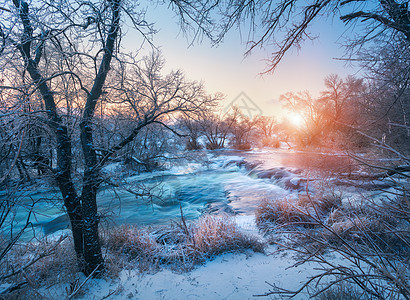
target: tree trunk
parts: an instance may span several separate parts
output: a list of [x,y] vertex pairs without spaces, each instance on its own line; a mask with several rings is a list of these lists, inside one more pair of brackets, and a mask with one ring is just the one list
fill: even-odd
[[[80,268],[88,276],[88,265],[93,265],[93,263],[89,263],[85,254],[85,249],[90,243],[84,244],[84,222],[82,214],[82,203],[76,192],[72,178],[72,147],[70,138],[67,127],[63,123],[62,118],[58,115],[53,95],[48,86],[41,76],[36,64],[32,59],[28,59],[26,68],[35,83],[40,82],[39,89],[44,101],[51,127],[52,127],[56,136],[57,146],[57,167],[54,171],[55,177],[63,197],[65,207],[69,216],[73,235],[74,245]],[[98,249],[100,247],[98,239],[93,241],[99,244],[92,248]]]
[[18,11],[23,30],[20,43],[16,45],[23,58],[25,68],[28,72],[34,85],[37,85],[44,102],[50,126],[54,131],[57,142],[57,168],[53,171],[63,197],[65,206],[71,223],[75,249],[81,270],[87,275],[91,274],[95,269],[101,270],[103,266],[103,260],[98,233],[98,221],[96,196],[100,180],[99,176],[100,164],[97,160],[96,154],[93,144],[92,129],[91,127],[96,105],[101,95],[110,66],[119,29],[120,0],[108,1],[112,11],[111,23],[104,46],[104,54],[90,93],[88,93],[81,124],[81,142],[85,160],[85,166],[82,195],[79,197],[74,187],[72,176],[72,150],[71,139],[66,126],[58,112],[53,93],[40,71],[39,66],[45,39],[37,46],[34,59],[31,54],[33,37],[33,29],[29,12],[29,4],[23,0],[12,0]]
[[84,175],[84,182],[82,198],[83,209],[82,211],[83,223],[84,255],[85,265],[82,271],[87,275],[91,274],[96,269],[96,274],[100,273],[104,268],[104,262],[101,249],[98,231],[99,217],[97,213],[97,204],[96,199],[98,187],[97,176],[96,172],[92,170],[93,171],[86,171]]
[[84,255],[85,265],[83,271],[86,275],[90,274],[96,269],[97,274],[103,270],[104,266],[98,231],[99,218],[97,210],[97,202],[96,200],[98,188],[101,181],[99,172],[100,168],[97,159],[96,153],[93,144],[93,138],[91,125],[87,122],[83,122],[80,124],[81,132],[81,141],[85,162],[85,169],[83,179],[83,185],[81,198],[82,202],[83,233],[84,245]]
[[85,265],[83,271],[87,276],[96,269],[100,273],[104,267],[103,260],[98,232],[99,217],[97,213],[97,204],[96,199],[98,187],[101,181],[100,176],[100,169],[104,162],[98,161],[94,145],[93,135],[92,120],[94,117],[96,106],[102,94],[102,90],[104,86],[110,66],[119,29],[120,0],[114,0],[110,2],[112,13],[111,24],[107,36],[103,56],[91,90],[87,97],[80,126],[80,136],[82,149],[85,161],[85,167],[81,200],[82,200],[83,236]]
[[54,173],[60,190],[62,194],[64,202],[70,221],[72,230],[74,245],[80,268],[82,269],[84,258],[83,227],[81,201],[78,196],[73,183],[72,176],[72,148],[67,129],[67,127],[60,124],[55,131],[57,139],[57,168]]

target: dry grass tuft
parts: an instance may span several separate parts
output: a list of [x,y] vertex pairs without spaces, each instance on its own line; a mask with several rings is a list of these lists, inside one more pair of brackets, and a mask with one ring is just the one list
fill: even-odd
[[107,248],[106,263],[107,263],[108,275],[114,277],[118,275],[122,268],[132,268],[137,267],[140,272],[153,270],[158,268],[159,262],[162,258],[162,249],[155,239],[155,237],[146,229],[139,228],[132,226],[125,225],[109,230],[102,238],[102,244]]
[[[410,299],[410,266],[409,262],[410,252],[410,207],[406,193],[402,196],[388,197],[376,201],[368,198],[366,202],[352,204],[346,203],[331,208],[329,213],[324,212],[314,214],[304,210],[305,216],[312,218],[317,225],[311,228],[297,229],[293,228],[286,242],[281,245],[282,249],[294,251],[299,256],[299,264],[309,261],[313,261],[320,264],[320,273],[313,276],[296,291],[273,291],[267,294],[285,294],[294,296],[304,289],[309,290],[309,287],[323,285],[324,287],[312,295],[321,299]],[[331,253],[343,258],[343,261],[333,261],[326,253]],[[297,206],[304,206],[298,202],[289,208],[285,208],[287,213]],[[330,205],[324,205],[321,209],[329,209]],[[273,204],[274,209],[278,210],[278,205]],[[320,205],[318,205],[315,212],[320,210]],[[293,225],[291,223],[287,223],[281,226]],[[298,214],[303,210],[297,210]]]
[[317,300],[341,300],[339,299],[348,300],[362,300],[371,299],[371,297],[370,297],[357,288],[356,286],[352,284],[348,284],[347,282],[341,282],[338,284],[334,285],[328,289],[322,292],[314,298]]
[[128,267],[137,267],[142,271],[157,269],[161,265],[168,265],[175,270],[188,270],[193,268],[195,264],[203,262],[204,260],[226,252],[240,252],[248,249],[258,252],[263,252],[265,245],[256,238],[243,233],[231,218],[223,216],[213,216],[207,215],[187,225],[183,222],[169,227],[165,227],[155,230],[141,229],[135,226],[124,226],[108,232],[107,236],[103,238],[104,246],[112,253],[119,257],[112,261],[122,261],[120,257],[125,256],[130,264]]
[[255,213],[257,226],[262,230],[266,232],[278,226],[287,225],[300,225],[305,227],[309,227],[313,226],[313,219],[304,213],[305,208],[300,205],[295,199],[284,198],[277,200],[264,199],[258,207]]
[[14,249],[8,253],[2,262],[0,269],[0,275],[2,283],[8,283],[12,286],[21,286],[21,288],[17,288],[12,292],[6,294],[6,299],[26,299],[41,298],[36,289],[46,286],[50,286],[63,283],[70,283],[76,280],[78,270],[76,256],[71,238],[67,238],[51,241],[47,238],[39,241],[15,245]]
[[133,258],[139,258],[158,255],[158,244],[153,236],[145,229],[140,229],[133,226],[120,226],[122,227],[115,228],[111,230],[104,240],[105,245],[111,250],[122,253],[126,254]]
[[232,219],[226,217],[206,215],[193,224],[190,229],[190,236],[187,245],[188,251],[192,251],[202,257],[208,258],[225,252],[242,251],[246,249],[250,249],[256,252],[264,252],[264,245],[254,237],[243,233]]
[[256,217],[256,222],[259,228],[265,232],[273,230],[275,227],[282,226],[296,225],[308,228],[316,227],[317,223],[316,218],[321,218],[327,215],[341,205],[342,198],[331,194],[313,197],[309,195],[300,195],[295,199],[291,198],[275,199],[264,199],[258,207],[255,213]]

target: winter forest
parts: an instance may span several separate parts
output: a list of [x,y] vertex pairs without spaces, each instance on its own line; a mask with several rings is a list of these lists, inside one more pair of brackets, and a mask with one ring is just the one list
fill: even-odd
[[[292,0],[274,1],[256,0],[142,1],[120,0],[0,0],[0,299],[410,299],[410,19],[409,0]],[[163,11],[169,13],[177,35],[182,36],[187,48],[211,46],[190,68],[205,73],[214,49],[240,36],[243,45],[235,46],[245,61],[264,52],[263,67],[252,75],[266,82],[281,76],[279,69],[315,41],[330,23],[343,27],[341,58],[329,55],[351,73],[341,74],[338,69],[322,76],[320,89],[288,90],[267,105],[249,96],[239,83],[234,87],[239,95],[234,101],[222,91],[210,91],[204,78],[191,78],[183,68],[170,68],[167,62],[176,55],[162,49],[161,41],[154,38],[159,34]],[[218,60],[221,70],[212,70],[214,78],[226,67]],[[280,107],[274,114],[266,113],[273,104]]]

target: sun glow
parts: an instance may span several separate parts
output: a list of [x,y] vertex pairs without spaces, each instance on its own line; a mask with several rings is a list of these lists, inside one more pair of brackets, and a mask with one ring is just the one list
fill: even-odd
[[304,122],[304,121],[303,117],[299,114],[295,113],[293,113],[288,116],[288,119],[293,126],[298,127],[298,128],[303,126]]

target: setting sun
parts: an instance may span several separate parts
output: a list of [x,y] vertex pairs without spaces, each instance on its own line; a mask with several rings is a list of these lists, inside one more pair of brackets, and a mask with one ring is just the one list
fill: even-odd
[[296,127],[301,127],[303,125],[304,121],[303,117],[299,114],[295,113],[293,113],[288,116],[288,121],[289,119],[290,123]]

